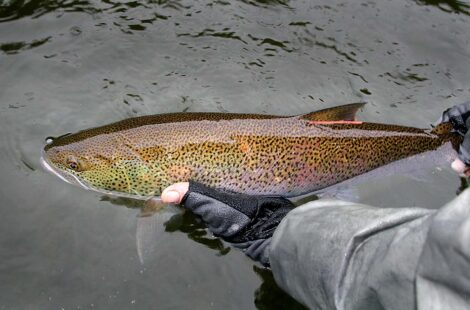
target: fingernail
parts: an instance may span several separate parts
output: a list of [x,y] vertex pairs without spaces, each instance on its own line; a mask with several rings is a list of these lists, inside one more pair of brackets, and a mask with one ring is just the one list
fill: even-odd
[[180,194],[176,191],[171,191],[171,190],[165,193],[166,198],[165,200],[170,203],[179,203],[180,201]]

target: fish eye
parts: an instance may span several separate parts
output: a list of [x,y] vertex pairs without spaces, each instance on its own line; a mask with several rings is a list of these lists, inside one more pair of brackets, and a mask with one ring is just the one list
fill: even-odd
[[80,171],[80,166],[78,160],[73,156],[69,156],[66,163],[68,167],[69,168],[75,171]]

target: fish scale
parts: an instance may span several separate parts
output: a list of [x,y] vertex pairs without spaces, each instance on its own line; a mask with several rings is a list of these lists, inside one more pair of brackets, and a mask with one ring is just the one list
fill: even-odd
[[44,160],[53,172],[72,183],[77,183],[90,189],[142,198],[160,195],[164,188],[176,182],[192,180],[214,187],[236,192],[260,195],[279,195],[290,197],[316,191],[398,160],[437,149],[448,142],[457,147],[461,138],[450,132],[450,128],[443,124],[431,131],[406,126],[355,122],[355,112],[364,104],[358,103],[323,110],[293,117],[247,114],[201,113],[176,113],[135,118],[57,138],[45,147]]

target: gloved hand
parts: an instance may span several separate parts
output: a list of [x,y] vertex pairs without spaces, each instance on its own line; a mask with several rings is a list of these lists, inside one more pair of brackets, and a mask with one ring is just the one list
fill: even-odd
[[168,187],[163,191],[161,196],[164,203],[173,203],[180,204],[202,218],[212,233],[244,251],[246,255],[264,265],[269,267],[269,248],[272,236],[277,226],[284,217],[295,206],[288,200],[281,197],[259,197],[240,194],[229,193],[213,189],[196,182],[177,183]]
[[452,164],[452,168],[460,174],[470,177],[470,108],[470,101],[455,106],[450,108],[443,112],[443,114],[439,122],[449,122],[453,125],[454,131],[464,137],[462,144],[460,145],[458,153],[459,159],[454,161]]

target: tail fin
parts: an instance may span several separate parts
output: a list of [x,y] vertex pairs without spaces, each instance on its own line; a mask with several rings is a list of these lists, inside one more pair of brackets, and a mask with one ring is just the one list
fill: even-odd
[[459,148],[463,141],[463,136],[462,136],[453,130],[453,125],[449,122],[443,122],[434,127],[431,131],[431,134],[434,134],[439,136],[440,138],[451,142],[454,149],[458,152]]
[[433,134],[440,135],[438,136],[450,134],[453,128],[452,124],[449,122],[445,122],[439,124],[432,129],[431,132]]

